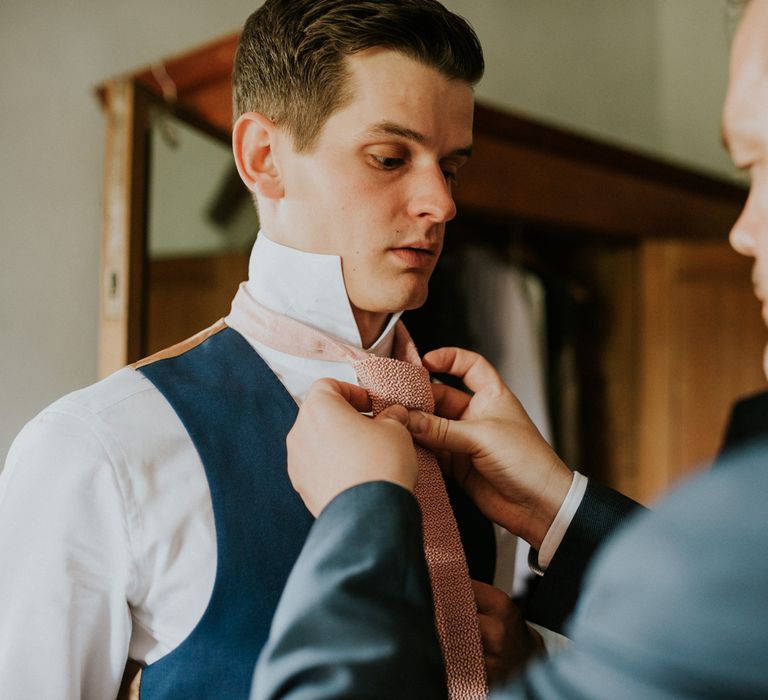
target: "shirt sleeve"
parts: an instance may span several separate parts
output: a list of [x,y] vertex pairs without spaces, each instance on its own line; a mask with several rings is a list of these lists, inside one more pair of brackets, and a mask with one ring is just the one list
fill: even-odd
[[1,698],[115,698],[127,657],[132,622],[127,601],[132,573],[125,480],[120,478],[121,455],[107,428],[81,408],[74,405],[71,410],[49,408],[25,427],[12,445],[4,471],[0,475],[0,688]]
[[542,541],[538,556],[538,567],[533,569],[536,574],[545,571],[555,554],[585,494],[588,479],[575,470],[574,472],[571,486],[556,516]]

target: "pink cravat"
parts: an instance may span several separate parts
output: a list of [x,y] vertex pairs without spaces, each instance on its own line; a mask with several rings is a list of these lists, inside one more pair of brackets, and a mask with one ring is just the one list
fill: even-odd
[[[434,600],[436,624],[446,669],[449,697],[453,700],[473,700],[487,697],[487,683],[475,601],[459,533],[436,458],[431,451],[416,446],[419,471],[415,492],[422,514],[424,546]],[[274,349],[309,358],[336,361],[351,361],[361,384],[370,394],[374,414],[395,403],[433,413],[434,403],[428,372],[422,365],[416,348],[401,321],[395,327],[394,358],[382,358],[350,346],[313,328],[258,304],[242,284],[232,304],[230,318],[233,326],[243,328],[258,341]]]

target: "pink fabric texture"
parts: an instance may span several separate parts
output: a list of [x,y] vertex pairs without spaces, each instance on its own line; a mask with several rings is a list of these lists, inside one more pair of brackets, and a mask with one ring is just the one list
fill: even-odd
[[[424,548],[434,600],[436,624],[446,669],[448,689],[451,700],[478,700],[486,697],[488,690],[476,605],[458,529],[437,460],[431,451],[416,445],[419,472],[415,492],[422,514]],[[267,308],[255,301],[242,284],[233,302],[228,320],[234,329],[241,328],[257,340],[272,348],[303,357],[335,361],[351,361],[361,384],[370,394],[374,415],[394,403],[432,413],[435,409],[428,371],[422,365],[417,351],[404,325],[400,321],[395,325],[394,358],[379,357],[353,347],[316,329]]]
[[[419,471],[415,492],[422,514],[424,546],[434,600],[436,624],[446,668],[449,698],[459,700],[485,698],[487,694],[486,675],[477,618],[476,605],[457,525],[435,455],[429,450],[416,446]],[[396,359],[371,356],[353,364],[361,384],[370,392],[374,414],[395,403],[431,413],[435,409],[428,371],[422,366]]]

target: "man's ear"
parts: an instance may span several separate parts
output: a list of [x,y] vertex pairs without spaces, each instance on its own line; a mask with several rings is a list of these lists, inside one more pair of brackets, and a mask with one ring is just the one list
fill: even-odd
[[279,171],[274,161],[273,145],[277,127],[268,117],[255,112],[248,112],[241,115],[234,125],[232,135],[234,156],[239,175],[249,190],[265,198],[278,199],[283,197],[284,190]]

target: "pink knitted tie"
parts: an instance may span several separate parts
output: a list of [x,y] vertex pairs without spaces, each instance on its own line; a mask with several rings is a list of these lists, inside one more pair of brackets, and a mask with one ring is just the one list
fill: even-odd
[[[478,624],[476,605],[458,529],[437,460],[431,451],[416,445],[419,472],[415,492],[422,514],[424,546],[434,600],[436,624],[446,669],[448,690],[451,700],[477,700],[487,697],[487,685],[484,659]],[[295,355],[316,359],[352,361],[361,385],[369,391],[374,414],[395,403],[432,413],[435,408],[428,372],[422,365],[415,347],[403,324],[397,323],[394,345],[396,359],[379,357],[352,347],[311,327],[267,309],[253,300],[243,284],[232,304],[229,322],[235,329],[241,328],[267,346]]]
[[[415,493],[422,512],[424,546],[434,600],[436,624],[446,668],[449,696],[452,700],[486,698],[487,688],[484,661],[477,619],[476,605],[458,529],[435,455],[429,450],[416,445],[417,459],[419,470]],[[395,359],[371,356],[353,364],[361,384],[370,392],[374,414],[395,403],[432,413],[435,408],[427,370],[422,366]]]

